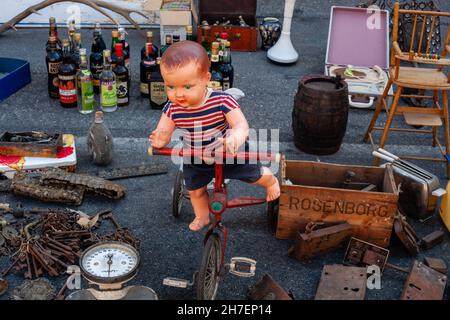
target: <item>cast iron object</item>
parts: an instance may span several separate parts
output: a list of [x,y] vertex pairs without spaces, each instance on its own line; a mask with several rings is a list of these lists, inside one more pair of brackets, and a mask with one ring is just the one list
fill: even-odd
[[347,248],[343,263],[345,265],[352,265],[360,267],[365,267],[373,265],[377,265],[382,272],[386,265],[389,255],[390,251],[386,249],[367,242],[361,240],[356,238],[351,238]]
[[444,238],[444,232],[440,230],[437,230],[427,235],[422,238],[420,243],[422,248],[425,249],[430,249],[435,246],[443,242]]
[[446,286],[447,281],[447,277],[441,273],[436,271],[422,263],[416,260],[409,274],[401,296],[401,300],[442,300]]
[[318,289],[316,293],[315,300],[364,300],[367,282],[367,269],[362,267],[351,267],[340,265],[325,265],[323,269]]
[[264,274],[261,280],[254,285],[248,288],[248,299],[253,300],[293,300],[292,296],[285,291],[277,282],[275,282],[269,274]]
[[398,213],[394,220],[394,229],[395,233],[403,244],[407,250],[411,255],[417,255],[419,251],[419,247],[420,241],[411,225],[406,221],[406,217]]
[[308,224],[304,233],[300,232],[297,235],[297,241],[295,245],[289,249],[289,255],[298,260],[303,260],[311,258],[338,248],[342,245],[343,242],[349,239],[352,235],[352,226],[346,222],[337,225],[316,230],[314,230],[319,224],[314,222]]
[[448,270],[447,266],[444,260],[435,258],[425,257],[424,260],[425,265],[441,273],[446,274],[447,274]]

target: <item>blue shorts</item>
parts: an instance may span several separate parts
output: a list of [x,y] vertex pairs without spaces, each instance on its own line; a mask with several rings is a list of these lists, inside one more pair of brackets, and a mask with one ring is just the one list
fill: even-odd
[[[211,165],[202,163],[202,164],[185,164],[183,166],[183,174],[185,183],[187,190],[192,191],[206,186],[215,177],[214,164]],[[249,183],[253,183],[257,181],[261,178],[263,173],[262,166],[259,164],[250,164],[246,163],[242,164],[225,164],[223,166],[223,175],[224,179],[234,179],[243,181]]]

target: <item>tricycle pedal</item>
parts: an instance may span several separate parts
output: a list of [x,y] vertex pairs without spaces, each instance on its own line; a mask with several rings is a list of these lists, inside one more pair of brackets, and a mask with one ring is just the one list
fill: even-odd
[[228,265],[230,273],[240,277],[251,277],[255,275],[256,267],[256,262],[255,260],[243,257],[232,257],[231,260],[230,264]]
[[168,277],[163,279],[163,285],[174,287],[181,288],[185,289],[194,285],[197,273],[195,273],[193,277],[192,281],[191,281],[184,279],[176,278],[172,277]]

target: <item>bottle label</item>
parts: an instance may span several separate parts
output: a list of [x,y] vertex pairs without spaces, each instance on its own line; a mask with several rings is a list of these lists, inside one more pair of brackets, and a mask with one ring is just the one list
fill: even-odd
[[155,103],[159,105],[161,105],[166,102],[167,102],[168,98],[166,94],[166,92],[164,82],[151,82],[150,85],[150,100]]
[[153,60],[147,61],[149,60],[143,60],[143,64],[149,66],[155,65],[156,63],[157,62]]
[[103,65],[101,64],[97,64],[93,63],[92,65],[91,63],[91,71],[94,78],[99,79],[101,72],[102,74],[103,69]]
[[101,105],[104,107],[116,107],[117,103],[117,98],[116,81],[110,81],[108,82],[102,82],[101,85]]
[[84,111],[90,111],[94,109],[94,97],[93,84],[91,80],[89,79],[81,79],[81,109]]
[[218,81],[209,81],[207,86],[209,87],[207,88],[210,88],[214,90],[223,90],[221,83]]
[[140,85],[140,92],[144,94],[148,94],[149,92],[149,87],[147,83],[145,83],[141,82]]
[[121,78],[117,79],[117,102],[120,103],[127,103],[129,102],[129,98],[128,85],[127,81],[123,81],[126,79],[119,79]]
[[231,85],[230,87],[230,78],[228,77],[224,77],[223,82],[223,89],[224,91],[228,89],[230,89]]
[[61,64],[61,62],[49,62],[48,65],[48,73],[51,74],[58,74],[59,67]]
[[60,101],[63,103],[75,103],[77,102],[77,98],[76,83],[75,75],[67,76],[59,75],[59,89]]

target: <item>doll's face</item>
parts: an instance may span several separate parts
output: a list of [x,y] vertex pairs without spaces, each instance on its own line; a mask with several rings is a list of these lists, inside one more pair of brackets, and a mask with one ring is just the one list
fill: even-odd
[[168,99],[172,102],[186,108],[192,107],[191,108],[200,106],[203,102],[206,95],[208,82],[211,76],[210,72],[202,72],[196,63],[193,61],[182,66],[169,70],[161,66],[161,71],[167,91]]

